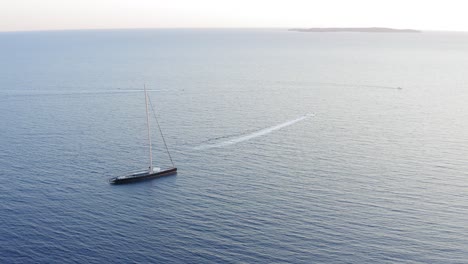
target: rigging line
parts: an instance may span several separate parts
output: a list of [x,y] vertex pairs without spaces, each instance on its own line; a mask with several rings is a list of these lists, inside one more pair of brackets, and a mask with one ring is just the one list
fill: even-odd
[[171,156],[165,140],[164,136],[160,127],[160,125],[155,113],[154,107],[148,95],[148,97],[151,107],[152,112],[154,117],[156,121],[157,126],[163,140],[164,145],[165,147],[170,160],[173,167],[175,167]]

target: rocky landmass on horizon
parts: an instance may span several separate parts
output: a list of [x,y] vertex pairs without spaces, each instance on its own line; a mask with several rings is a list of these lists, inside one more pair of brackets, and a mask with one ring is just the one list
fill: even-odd
[[422,32],[420,30],[410,29],[395,29],[391,28],[375,27],[353,28],[339,28],[331,27],[329,28],[295,28],[289,29],[289,31],[306,32],[316,32],[320,33],[325,32],[357,32],[378,33],[418,33]]

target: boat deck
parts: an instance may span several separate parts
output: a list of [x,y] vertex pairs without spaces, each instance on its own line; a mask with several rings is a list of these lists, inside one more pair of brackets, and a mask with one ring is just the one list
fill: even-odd
[[162,170],[154,171],[153,173],[147,172],[139,172],[122,176],[120,176],[109,179],[110,184],[119,184],[132,182],[144,180],[148,179],[157,178],[174,174],[177,172],[177,168],[173,167],[175,168],[170,168]]

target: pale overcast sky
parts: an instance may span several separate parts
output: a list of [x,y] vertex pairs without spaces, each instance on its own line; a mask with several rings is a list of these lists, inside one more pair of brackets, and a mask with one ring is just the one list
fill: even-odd
[[367,27],[372,26],[437,30],[451,30],[468,31],[468,1],[458,0],[299,0],[234,0],[230,1],[218,0],[112,0],[0,0],[0,31],[79,29],[128,28],[206,28],[231,27],[240,28],[251,27],[255,28],[274,27]]

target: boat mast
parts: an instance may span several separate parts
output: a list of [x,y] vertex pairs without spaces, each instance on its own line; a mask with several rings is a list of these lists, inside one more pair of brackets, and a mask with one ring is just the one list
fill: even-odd
[[150,129],[149,117],[148,104],[148,97],[145,83],[144,85],[145,99],[146,110],[147,130],[148,134],[149,150],[149,160],[150,164],[149,169],[149,173],[153,173],[153,169],[152,154],[152,147]]

